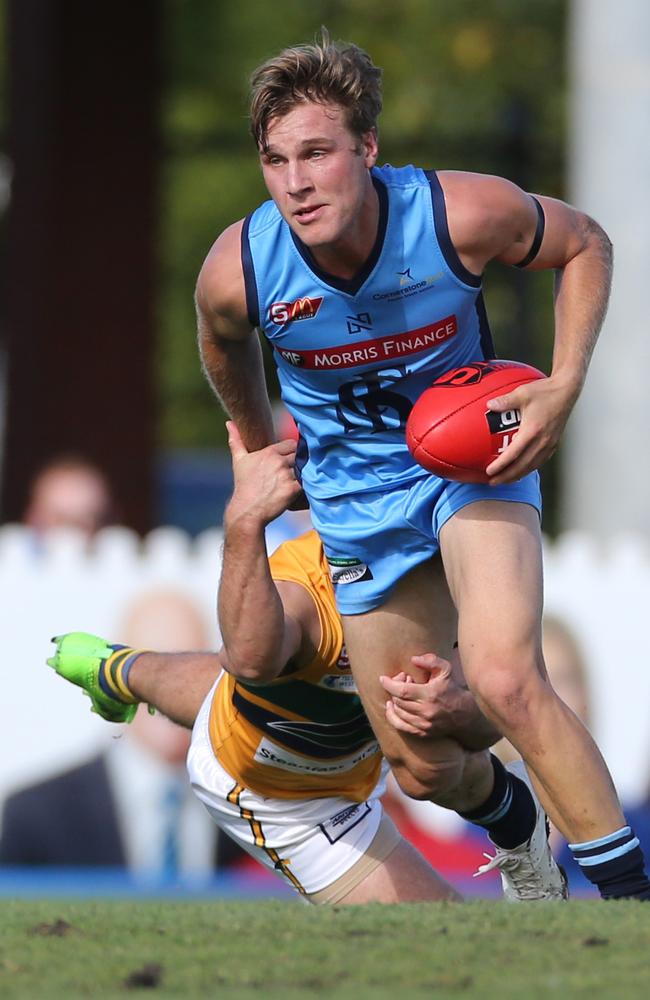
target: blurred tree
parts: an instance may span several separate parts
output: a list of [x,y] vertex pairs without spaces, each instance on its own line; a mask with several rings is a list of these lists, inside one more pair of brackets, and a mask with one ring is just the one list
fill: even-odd
[[[159,439],[161,447],[208,447],[223,441],[222,421],[200,372],[195,344],[192,296],[196,274],[211,242],[226,225],[242,216],[266,197],[247,123],[247,79],[254,66],[287,45],[312,39],[324,23],[333,37],[349,39],[367,49],[384,71],[385,103],[381,123],[382,161],[481,171],[508,176],[527,189],[562,196],[564,169],[564,45],[566,0],[435,0],[389,0],[380,6],[373,0],[278,0],[273,4],[258,0],[237,4],[204,0],[166,0],[166,86],[163,105],[164,160],[159,295],[161,346],[158,377],[161,408]],[[552,321],[550,275],[527,275],[495,267],[486,278],[486,296],[498,352],[549,368]],[[553,529],[553,503],[545,524]],[[553,479],[552,463],[544,474]]]

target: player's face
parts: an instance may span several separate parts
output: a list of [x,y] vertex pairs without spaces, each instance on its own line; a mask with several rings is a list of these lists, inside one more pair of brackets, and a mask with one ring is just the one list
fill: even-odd
[[348,129],[343,109],[335,105],[325,105],[308,102],[299,105],[282,117],[271,120],[268,130],[266,147],[260,151],[263,176],[270,195],[290,227],[306,245],[315,250],[348,242],[362,244],[374,240],[375,233],[364,233],[364,228],[376,227],[376,200],[369,171],[377,159],[377,143],[374,131],[367,133],[360,139]]

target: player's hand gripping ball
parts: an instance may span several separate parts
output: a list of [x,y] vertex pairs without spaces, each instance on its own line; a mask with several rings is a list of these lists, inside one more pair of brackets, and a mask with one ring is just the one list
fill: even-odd
[[489,411],[486,404],[489,399],[509,392],[522,384],[546,377],[542,372],[526,364],[503,360],[470,363],[446,373],[435,381],[417,400],[409,416],[406,427],[407,446],[415,459],[424,468],[442,478],[469,483],[486,483],[489,479],[484,470],[507,448],[519,428],[521,416],[519,410],[509,410],[502,413]]

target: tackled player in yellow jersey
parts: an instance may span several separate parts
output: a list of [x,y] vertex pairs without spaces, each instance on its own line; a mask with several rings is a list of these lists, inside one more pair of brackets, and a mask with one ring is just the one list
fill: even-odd
[[[311,531],[267,557],[264,526],[284,510],[298,490],[293,471],[294,442],[285,441],[249,455],[232,423],[229,427],[235,486],[226,514],[224,554],[219,593],[219,619],[225,644],[219,654],[158,654],[108,646],[99,640],[82,650],[83,633],[59,638],[57,653],[50,662],[62,675],[86,688],[98,712],[112,719],[133,710],[129,702],[148,701],[179,723],[195,726],[188,764],[192,786],[218,824],[253,855],[314,902],[387,902],[458,897],[409,843],[404,842],[380,806],[386,768],[350,675],[328,570],[318,536]],[[484,750],[498,735],[480,714],[458,667],[425,653],[407,666],[430,676],[427,684],[416,683],[406,674],[384,679],[387,720],[404,735],[400,744],[415,750],[390,760],[393,771],[407,795],[435,800],[488,830],[499,857],[509,859],[516,873],[503,883],[508,898],[548,898],[549,876],[556,881],[555,899],[564,896],[563,884],[544,845],[518,844],[516,838],[528,801],[542,815],[528,788],[520,761],[509,774]],[[415,748],[426,735],[426,767]],[[545,866],[542,890],[536,875],[541,863]],[[452,606],[438,609],[439,614],[454,614]]]

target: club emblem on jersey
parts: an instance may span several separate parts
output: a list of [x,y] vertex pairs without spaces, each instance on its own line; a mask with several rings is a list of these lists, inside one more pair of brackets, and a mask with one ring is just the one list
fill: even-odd
[[352,335],[357,334],[372,329],[372,320],[371,315],[367,312],[363,312],[355,315],[346,316],[347,326],[348,333]]
[[278,326],[284,326],[294,321],[312,319],[317,315],[323,300],[323,296],[313,298],[301,297],[292,302],[281,301],[272,303],[269,309],[269,316],[271,321]]

